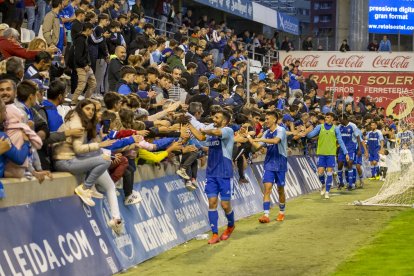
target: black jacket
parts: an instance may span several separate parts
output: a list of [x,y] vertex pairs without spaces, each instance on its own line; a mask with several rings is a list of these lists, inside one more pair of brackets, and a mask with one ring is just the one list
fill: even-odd
[[136,38],[133,40],[129,46],[129,50],[128,53],[129,55],[134,54],[136,50],[141,49],[147,49],[148,47],[149,39],[150,39],[148,35],[145,33],[141,34],[137,34]]
[[350,51],[350,48],[348,44],[341,44],[339,51],[343,52],[347,52]]
[[73,45],[74,63],[74,68],[83,68],[91,64],[90,59],[88,48],[88,39],[86,35],[82,34],[80,34],[74,41]]
[[117,58],[113,58],[115,59],[111,59],[111,60],[108,67],[108,76],[109,90],[112,91],[116,91],[116,86],[118,82],[121,78],[120,74],[120,70],[124,65],[122,61]]
[[119,33],[111,33],[110,37],[106,39],[107,44],[107,48],[110,55],[113,55],[115,52],[116,47],[122,45],[122,40],[121,35],[123,34]]
[[204,118],[209,116],[210,112],[210,108],[213,103],[213,101],[210,97],[205,94],[199,94],[190,98],[189,102],[200,102],[202,105],[204,113],[202,115]]
[[124,38],[126,45],[130,45],[131,42],[136,38],[137,34],[137,33],[135,30],[134,26],[128,23],[128,24],[122,27],[122,34]]
[[75,19],[72,23],[71,32],[71,36],[73,41],[80,35],[83,30],[83,23],[82,23],[77,19]]
[[195,61],[195,59],[196,53],[192,52],[189,49],[185,55],[185,65],[187,66],[189,62],[192,62],[197,63],[197,61]]
[[196,76],[192,75],[187,71],[186,71],[182,73],[182,77],[186,79],[187,80],[187,84],[186,87],[183,88],[187,91],[191,90],[195,85],[196,87],[195,77]]
[[312,41],[305,40],[302,45],[302,50],[305,51],[311,51],[313,47]]

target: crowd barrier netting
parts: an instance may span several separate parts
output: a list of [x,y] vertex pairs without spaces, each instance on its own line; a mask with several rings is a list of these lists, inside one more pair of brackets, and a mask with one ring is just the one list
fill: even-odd
[[[208,201],[203,191],[205,184],[205,170],[200,170],[198,177],[199,190],[188,192],[183,183],[176,175],[164,177],[137,183],[134,188],[142,194],[143,200],[139,205],[124,206],[120,197],[120,211],[125,224],[124,234],[118,236],[106,225],[111,216],[109,206],[106,200],[96,200],[96,206],[91,208],[82,204],[76,196],[67,197],[0,209],[0,238],[1,242],[0,263],[0,275],[75,275],[109,275],[127,269],[191,239],[209,230],[208,213]],[[234,189],[232,204],[237,220],[262,212],[262,188],[263,163],[253,163],[245,171],[249,184],[239,184],[236,177],[233,181]],[[286,178],[286,194],[289,199],[320,189],[320,185],[313,169],[314,161],[303,156],[293,156],[288,158],[289,168]],[[219,207],[219,222],[222,227],[226,222],[223,211]],[[276,188],[271,195],[273,204],[277,203]]]

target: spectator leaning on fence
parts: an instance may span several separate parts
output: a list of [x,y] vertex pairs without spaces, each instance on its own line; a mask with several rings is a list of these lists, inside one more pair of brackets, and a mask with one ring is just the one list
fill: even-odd
[[378,50],[376,51],[383,52],[390,52],[390,53],[392,52],[391,43],[386,34],[385,36],[384,34],[383,38],[380,43],[378,47]]

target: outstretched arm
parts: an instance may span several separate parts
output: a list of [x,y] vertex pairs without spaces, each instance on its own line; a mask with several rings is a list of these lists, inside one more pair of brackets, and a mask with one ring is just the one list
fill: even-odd
[[309,138],[309,139],[319,135],[321,129],[321,125],[319,125],[317,126],[305,136],[308,138]]

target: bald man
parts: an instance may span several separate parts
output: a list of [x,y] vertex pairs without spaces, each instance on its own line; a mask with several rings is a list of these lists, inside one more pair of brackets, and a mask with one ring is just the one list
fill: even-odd
[[123,46],[117,46],[115,50],[115,56],[117,57],[111,57],[111,60],[109,64],[108,73],[108,77],[109,91],[115,91],[116,85],[118,81],[119,81],[121,77],[120,74],[120,70],[123,65],[124,67],[124,62],[126,58],[126,48]]

